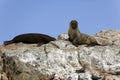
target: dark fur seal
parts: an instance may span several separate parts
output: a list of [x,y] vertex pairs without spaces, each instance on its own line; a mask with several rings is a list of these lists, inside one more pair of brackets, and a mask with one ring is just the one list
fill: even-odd
[[11,40],[9,41],[4,41],[4,45],[8,45],[8,44],[21,42],[30,44],[31,43],[37,43],[41,45],[44,44],[49,43],[51,41],[57,40],[56,39],[52,37],[45,34],[35,33],[25,33],[27,34],[22,34],[15,37]]
[[70,23],[68,32],[69,40],[70,41],[76,46],[83,44],[90,45],[97,45],[98,43],[94,37],[80,32],[78,28],[78,22],[76,20],[72,20]]

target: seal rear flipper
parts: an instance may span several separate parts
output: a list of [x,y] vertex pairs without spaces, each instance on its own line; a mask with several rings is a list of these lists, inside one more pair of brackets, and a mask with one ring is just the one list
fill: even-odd
[[4,41],[4,45],[7,45],[12,43],[12,40],[8,41]]

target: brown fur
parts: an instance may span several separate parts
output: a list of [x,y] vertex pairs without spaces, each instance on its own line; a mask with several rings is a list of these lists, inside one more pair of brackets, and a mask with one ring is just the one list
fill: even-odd
[[68,32],[69,40],[76,46],[83,44],[90,45],[97,45],[98,43],[94,37],[80,32],[78,28],[78,22],[76,20],[72,20],[70,23]]
[[29,33],[27,34],[22,34],[15,37],[11,40],[9,41],[4,41],[4,45],[8,45],[8,44],[21,42],[26,43],[37,43],[41,45],[44,44],[49,43],[51,41],[57,40],[54,38],[44,34],[34,33]]

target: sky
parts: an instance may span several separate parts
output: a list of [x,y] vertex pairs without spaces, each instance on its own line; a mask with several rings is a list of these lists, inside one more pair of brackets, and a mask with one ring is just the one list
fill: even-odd
[[120,0],[0,0],[0,44],[3,44],[3,41],[11,40],[12,39],[17,35],[25,33],[40,33],[49,35],[53,37],[57,38],[59,34],[67,33],[68,32],[69,22],[72,20],[77,20],[79,24],[79,28],[82,33],[91,34],[96,34],[96,33],[101,31],[102,30],[110,30],[108,29],[116,30],[120,29]]

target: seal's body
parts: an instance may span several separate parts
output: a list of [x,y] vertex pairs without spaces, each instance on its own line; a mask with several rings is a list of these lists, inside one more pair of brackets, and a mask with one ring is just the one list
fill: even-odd
[[98,43],[94,37],[80,32],[78,28],[78,22],[76,20],[72,20],[70,23],[68,32],[69,40],[70,41],[76,46],[83,44],[90,45],[97,45]]
[[9,41],[4,41],[4,45],[8,45],[8,44],[21,42],[25,43],[29,43],[27,44],[32,43],[45,44],[50,42],[51,41],[57,40],[54,38],[44,34],[34,33],[28,33],[26,34],[22,34],[15,37],[11,40]]

